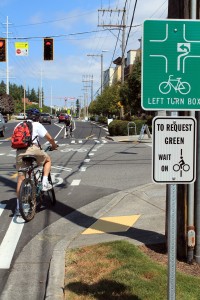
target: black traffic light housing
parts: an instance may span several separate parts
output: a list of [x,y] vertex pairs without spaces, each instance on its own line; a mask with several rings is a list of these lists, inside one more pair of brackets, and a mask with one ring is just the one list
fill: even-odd
[[0,62],[6,62],[6,39],[2,38],[0,38]]
[[54,49],[53,48],[54,44],[53,46],[53,38],[44,38],[44,46],[43,44],[44,48],[43,46],[44,52],[44,60],[53,60]]

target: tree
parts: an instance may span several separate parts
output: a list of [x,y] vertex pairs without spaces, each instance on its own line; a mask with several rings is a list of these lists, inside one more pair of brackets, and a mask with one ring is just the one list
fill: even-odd
[[96,114],[106,116],[106,117],[109,115],[119,115],[119,104],[118,104],[120,99],[119,96],[119,92],[120,86],[119,84],[115,84],[111,86],[108,86],[103,90],[102,94],[97,96],[96,101],[91,102],[93,103],[90,109],[96,112]]
[[132,72],[131,73],[128,78],[128,80],[124,82],[120,89],[120,101],[121,103],[124,107],[124,112],[127,113],[133,114],[136,112],[140,112],[142,111],[141,104],[141,63],[139,59],[138,59],[133,66]]

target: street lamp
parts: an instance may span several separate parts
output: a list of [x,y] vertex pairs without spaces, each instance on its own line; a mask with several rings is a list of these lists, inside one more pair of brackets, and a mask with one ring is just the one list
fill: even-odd
[[87,54],[87,56],[94,56],[101,57],[101,93],[102,95],[103,87],[103,52],[108,52],[108,50],[102,50],[102,53],[100,54],[95,54],[97,55],[93,54]]

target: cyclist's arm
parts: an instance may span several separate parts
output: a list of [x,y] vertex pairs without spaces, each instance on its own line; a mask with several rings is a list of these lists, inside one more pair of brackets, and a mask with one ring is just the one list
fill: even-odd
[[45,135],[45,138],[51,143],[53,151],[54,150],[59,146],[55,143],[55,142],[51,135],[47,132]]

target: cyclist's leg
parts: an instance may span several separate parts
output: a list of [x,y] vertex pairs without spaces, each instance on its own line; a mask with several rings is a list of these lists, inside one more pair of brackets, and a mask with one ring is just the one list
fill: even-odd
[[48,175],[51,169],[51,159],[49,155],[44,151],[38,148],[34,150],[34,155],[36,158],[38,166],[43,166],[43,177],[42,182],[43,186],[48,186]]

